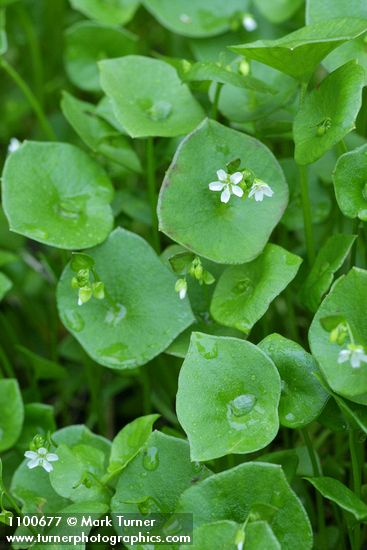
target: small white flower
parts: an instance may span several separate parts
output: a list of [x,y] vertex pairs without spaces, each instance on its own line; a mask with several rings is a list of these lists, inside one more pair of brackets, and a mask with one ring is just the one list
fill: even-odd
[[221,169],[217,171],[217,176],[219,181],[216,181],[209,183],[209,189],[212,191],[221,191],[221,202],[226,203],[228,202],[232,194],[242,198],[244,191],[239,185],[243,178],[243,174],[240,172],[236,172],[233,174],[228,174],[223,170]]
[[363,346],[352,344],[348,344],[347,348],[343,349],[339,352],[338,359],[338,363],[341,364],[346,362],[350,362],[352,368],[359,368],[361,365],[361,363],[367,363],[367,355]]
[[251,32],[257,29],[258,25],[256,20],[255,19],[252,15],[247,13],[243,16],[242,23],[246,31]]
[[16,138],[11,138],[8,148],[8,153],[12,153],[19,149],[20,145],[21,147],[21,142]]
[[186,296],[187,292],[187,284],[186,279],[179,279],[176,281],[175,288],[176,292],[178,292],[179,296],[179,297],[182,301]]
[[270,186],[261,180],[257,178],[255,178],[254,182],[251,188],[248,196],[249,196],[250,199],[253,195],[254,197],[256,202],[262,201],[264,197],[264,196],[271,197],[272,197],[274,193]]
[[27,463],[27,467],[30,469],[40,466],[44,468],[48,472],[50,472],[54,469],[51,463],[59,460],[59,456],[53,453],[49,453],[45,447],[41,447],[35,451],[26,451],[24,456],[29,459],[30,459]]

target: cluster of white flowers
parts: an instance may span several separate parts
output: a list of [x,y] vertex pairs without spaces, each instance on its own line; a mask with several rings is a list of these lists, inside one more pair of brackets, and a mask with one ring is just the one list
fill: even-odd
[[359,368],[362,363],[367,363],[367,355],[363,346],[354,344],[348,344],[346,348],[342,349],[339,353],[338,358],[338,363],[340,364],[344,363],[349,362],[352,368]]
[[40,466],[48,473],[52,471],[53,467],[51,463],[59,460],[58,454],[48,452],[48,449],[44,447],[40,447],[35,451],[26,451],[24,456],[30,460],[27,463],[27,468],[32,469]]
[[[211,182],[208,187],[212,191],[221,191],[221,202],[226,203],[230,200],[231,195],[234,195],[240,198],[244,195],[244,191],[240,184],[243,180],[243,174],[240,172],[236,172],[232,174],[228,174],[223,169],[217,170],[218,181]],[[272,197],[274,193],[270,186],[266,183],[258,178],[255,178],[249,192],[248,197],[250,198],[254,197],[256,202],[262,201],[265,196]]]

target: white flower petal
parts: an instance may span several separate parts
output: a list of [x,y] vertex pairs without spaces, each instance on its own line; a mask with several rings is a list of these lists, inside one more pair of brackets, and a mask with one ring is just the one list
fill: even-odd
[[338,363],[340,364],[349,361],[349,356],[350,358],[351,353],[349,350],[345,349],[339,352],[338,359]]
[[233,184],[237,184],[241,182],[243,178],[243,174],[240,172],[236,172],[230,176],[230,182]]
[[24,454],[25,457],[30,459],[34,459],[38,458],[38,454],[36,452],[32,451],[26,451]]
[[250,190],[248,197],[250,198],[254,195],[256,191],[256,187],[253,185]]
[[221,169],[217,171],[217,176],[220,181],[225,182],[227,181],[227,177],[228,177],[227,173],[222,169]]
[[179,296],[181,300],[185,298],[186,297],[187,289],[188,288],[181,288],[179,292]]
[[256,202],[261,202],[263,199],[263,193],[261,189],[255,189],[254,197]]
[[47,453],[47,449],[44,447],[39,447],[37,451],[38,455],[44,455],[44,457]]
[[222,192],[221,195],[221,202],[226,203],[228,203],[229,200],[231,195],[230,190],[228,184]]
[[269,197],[272,197],[274,193],[272,189],[268,185],[264,185],[263,187],[262,185],[262,190],[263,194]]
[[226,183],[221,182],[217,181],[219,182],[213,182],[209,183],[209,189],[212,191],[220,191],[224,188],[225,184]]
[[360,366],[361,361],[359,355],[355,354],[353,354],[352,353],[350,363],[351,361],[351,366],[354,368],[359,368]]
[[244,193],[243,189],[237,185],[232,185],[231,188],[231,192],[238,197],[242,197]]
[[53,466],[46,460],[43,460],[41,464],[41,465],[48,473],[52,471],[53,470]]
[[31,460],[27,463],[27,467],[30,469],[32,469],[38,466],[40,462],[41,459],[40,458],[36,458]]
[[21,146],[21,142],[16,138],[11,138],[8,148],[8,152],[11,153],[15,152]]
[[46,460],[50,462],[58,461],[59,459],[58,455],[54,453],[48,453],[46,456]]

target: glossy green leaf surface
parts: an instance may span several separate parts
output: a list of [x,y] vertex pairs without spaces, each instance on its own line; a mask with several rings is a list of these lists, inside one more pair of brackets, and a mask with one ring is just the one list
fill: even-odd
[[103,245],[87,252],[94,258],[97,272],[110,296],[110,300],[92,300],[82,306],[77,305],[77,294],[71,287],[73,272],[67,266],[60,280],[57,295],[59,312],[64,325],[76,338],[91,357],[101,364],[115,369],[128,369],[144,364],[161,352],[173,341],[175,337],[192,323],[194,319],[187,300],[181,301],[174,289],[176,279],[161,262],[145,240],[133,233],[117,228]]
[[193,487],[185,491],[180,500],[178,511],[194,513],[195,525],[197,526],[223,519],[243,523],[251,513],[256,514],[258,520],[265,519],[270,519],[270,526],[282,549],[289,550],[296,548],[303,550],[310,550],[312,546],[312,537],[310,524],[304,509],[298,498],[288,484],[280,466],[269,464],[249,462],[212,476]]
[[[205,120],[195,131],[182,141],[168,170],[161,189],[158,206],[160,229],[168,236],[199,255],[219,263],[243,263],[251,260],[260,254],[286,206],[288,198],[288,190],[280,167],[270,151],[262,144],[255,139],[210,120]],[[216,172],[238,156],[243,165],[251,169],[257,177],[268,183],[274,192],[273,196],[260,202],[248,199],[244,200],[235,197],[227,204],[222,204],[218,193],[211,192],[207,185],[217,179]],[[181,208],[175,208],[178,200]]]
[[344,510],[351,513],[358,520],[366,520],[367,516],[367,505],[353,493],[350,489],[334,478],[326,477],[318,477],[316,478],[306,478],[321,494],[325,498],[334,502]]
[[334,169],[333,179],[336,197],[339,207],[345,216],[352,218],[358,218],[364,221],[367,221],[367,191],[366,187],[367,177],[367,145],[364,145],[340,156]]
[[64,60],[65,66],[68,76],[74,85],[83,90],[90,92],[98,92],[101,90],[97,63],[103,59],[121,57],[119,56],[134,54],[137,50],[137,37],[128,31],[111,26],[97,24],[97,23],[85,21],[74,25],[67,30],[65,36],[66,47],[64,53]]
[[367,404],[367,372],[364,362],[357,368],[353,368],[350,362],[338,363],[339,353],[347,346],[330,342],[330,333],[322,327],[320,320],[332,316],[341,316],[349,325],[356,345],[367,347],[367,326],[365,313],[367,305],[367,271],[354,267],[348,274],[339,278],[334,284],[330,292],[323,301],[315,316],[309,331],[309,340],[312,353],[317,361],[330,387],[337,393],[357,403]]
[[299,80],[303,80],[307,82],[318,65],[331,51],[345,42],[361,35],[367,30],[367,22],[362,19],[351,17],[344,17],[320,22],[303,27],[278,39],[272,40],[261,40],[232,47],[233,51],[244,56],[249,59],[253,59],[271,66]]
[[263,16],[273,23],[278,24],[283,22],[287,20],[293,16],[301,7],[303,3],[302,0],[255,0],[254,3],[257,8]]
[[[340,141],[355,127],[355,121],[361,106],[365,75],[363,69],[353,61],[352,61],[337,69],[323,80],[318,88],[311,91],[306,97],[295,118],[293,131],[296,148],[295,153],[295,159],[301,165],[313,163]],[[340,95],[340,101],[334,102],[335,88]]]
[[286,287],[296,275],[302,260],[301,258],[276,245],[267,244],[261,255],[251,262],[238,266],[228,267],[221,276],[216,286],[210,308],[213,318],[219,323],[242,331],[247,335],[253,326],[266,312],[270,304]]
[[220,0],[212,0],[210,7],[206,0],[190,0],[190,2],[183,0],[176,0],[173,2],[170,0],[144,0],[143,3],[150,13],[166,28],[180,35],[194,37],[201,37],[218,35],[226,31],[230,28],[231,20],[236,13],[240,13],[246,11],[248,0],[229,0],[224,3]]
[[[279,428],[277,410],[280,394],[280,379],[274,364],[255,345],[234,338],[216,337],[195,332],[191,338],[190,347],[180,373],[176,405],[178,418],[189,439],[192,459],[202,461],[233,453],[249,453],[264,447],[274,439]],[[209,389],[203,393],[203,385]]]
[[80,12],[87,17],[109,25],[123,25],[130,21],[134,15],[136,10],[139,6],[140,0],[70,0],[72,7]]
[[142,168],[139,158],[126,137],[98,115],[97,108],[92,104],[78,100],[68,93],[64,91],[61,106],[64,115],[76,132],[84,142],[92,151],[102,154],[107,158],[134,172],[141,172]]
[[73,145],[61,143],[25,142],[17,151],[9,156],[4,167],[2,185],[4,210],[9,222],[11,230],[43,243],[65,249],[86,248],[97,244],[106,238],[112,227],[112,213],[109,205],[113,193],[110,181],[103,169],[82,151]]
[[163,136],[170,137],[182,135],[191,131],[204,117],[204,113],[200,105],[191,94],[188,87],[182,84],[174,68],[162,61],[141,56],[126,56],[118,59],[102,61],[99,65],[101,73],[101,84],[104,91],[111,100],[116,118],[124,127],[131,137]]
[[17,380],[13,379],[0,379],[0,407],[1,411],[0,422],[0,452],[2,452],[13,446],[20,435],[22,429],[24,417],[24,409],[23,400]]
[[272,334],[263,339],[259,345],[260,349],[269,355],[279,372],[281,379],[281,394],[279,406],[279,419],[281,424],[288,428],[298,428],[303,427],[317,419],[326,403],[328,395],[314,375],[319,371],[317,364],[311,355],[304,350],[300,345],[277,334]]
[[334,274],[343,264],[347,257],[356,238],[356,235],[336,234],[328,238],[319,251],[314,264],[304,283],[301,296],[303,301],[312,312],[316,311],[323,297],[329,289],[333,281]]

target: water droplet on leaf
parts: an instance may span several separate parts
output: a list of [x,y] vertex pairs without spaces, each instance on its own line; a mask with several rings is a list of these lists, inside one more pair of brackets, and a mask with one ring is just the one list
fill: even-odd
[[75,332],[79,332],[83,329],[85,324],[83,319],[79,313],[77,311],[73,310],[69,310],[65,312],[64,317],[65,323],[69,329]]
[[127,311],[126,307],[121,304],[116,304],[116,307],[114,308],[111,307],[108,311],[105,318],[105,322],[114,326],[116,326],[126,317]]
[[198,352],[206,359],[212,359],[217,357],[218,353],[217,343],[213,340],[209,339],[202,340],[198,338],[196,340],[196,344]]
[[233,400],[229,403],[229,407],[231,415],[235,417],[241,417],[248,414],[253,409],[255,405],[257,400],[255,395],[251,394],[243,394],[238,396]]
[[143,465],[145,469],[149,471],[153,471],[156,470],[159,464],[159,458],[158,449],[155,447],[149,447],[144,451],[143,460]]
[[117,343],[105,348],[98,350],[98,354],[100,355],[101,359],[109,362],[112,364],[118,365],[124,362],[128,359],[127,350],[127,345],[121,343]]

